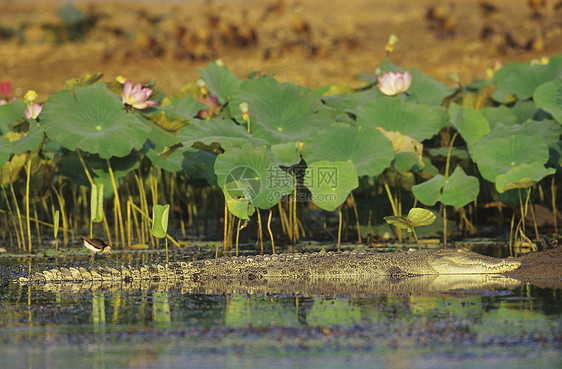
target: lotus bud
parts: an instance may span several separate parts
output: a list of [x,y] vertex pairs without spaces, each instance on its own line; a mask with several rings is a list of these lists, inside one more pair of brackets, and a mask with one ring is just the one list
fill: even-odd
[[206,96],[208,92],[207,89],[207,85],[205,81],[201,79],[199,79],[198,81],[197,79],[196,85],[199,89],[200,92],[202,96]]
[[4,80],[0,82],[0,96],[3,98],[8,98],[11,94],[11,82],[7,80]]
[[239,109],[241,110],[243,114],[242,116],[243,120],[247,122],[249,120],[248,105],[248,104],[244,102],[239,105]]
[[399,40],[397,36],[393,34],[391,34],[385,47],[385,51],[388,53],[390,53],[394,51],[394,46],[398,41]]

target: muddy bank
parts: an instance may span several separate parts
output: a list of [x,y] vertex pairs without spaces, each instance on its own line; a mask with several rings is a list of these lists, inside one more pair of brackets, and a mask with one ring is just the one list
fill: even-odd
[[518,269],[508,275],[525,282],[529,282],[538,287],[545,288],[562,288],[562,247],[556,247],[556,248],[539,252],[532,253],[519,257],[523,265]]

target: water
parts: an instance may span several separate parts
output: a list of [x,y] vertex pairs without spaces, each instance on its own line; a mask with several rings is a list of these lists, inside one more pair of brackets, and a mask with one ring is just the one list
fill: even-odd
[[0,261],[3,272],[0,287],[0,343],[2,347],[1,367],[25,368],[130,367],[143,368],[290,367],[294,368],[389,367],[419,368],[480,367],[562,367],[561,305],[559,290],[543,289],[527,284],[490,289],[482,288],[456,289],[448,292],[408,293],[383,293],[359,297],[302,296],[287,293],[271,295],[185,293],[180,290],[72,290],[58,289],[47,291],[8,282],[22,270],[19,262]]

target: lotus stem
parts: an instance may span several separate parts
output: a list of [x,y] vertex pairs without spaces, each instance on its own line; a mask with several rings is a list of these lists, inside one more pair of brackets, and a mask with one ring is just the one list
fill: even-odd
[[69,245],[68,244],[68,233],[69,229],[68,224],[68,220],[66,214],[65,207],[65,203],[64,199],[56,189],[53,184],[51,187],[55,193],[59,203],[59,207],[61,214],[63,229],[63,238],[65,246]]
[[15,207],[19,225],[21,237],[21,240],[24,251],[25,251],[25,239],[21,214],[13,186],[13,183],[11,179],[12,175],[12,163],[10,160],[10,189]]
[[94,182],[91,176],[84,160],[79,149],[77,149],[76,152],[79,159],[83,167],[85,173],[90,183],[90,185],[94,185]]
[[113,171],[111,167],[110,160],[106,159],[109,174],[114,192],[114,207],[116,214],[118,218],[119,228],[116,221],[116,245],[119,245],[118,238],[118,228],[120,229],[121,238],[121,242],[124,248],[125,242],[124,227],[123,223],[123,219],[120,202],[117,186]]
[[261,254],[265,253],[264,252],[263,245],[263,232],[262,228],[261,215],[259,209],[260,208],[256,208],[257,215],[258,221],[258,237],[260,245],[261,250]]
[[446,205],[443,205],[443,248],[446,249],[447,247],[447,209]]
[[235,245],[236,255],[237,257],[239,254],[239,235],[241,228],[240,226],[241,220],[242,219],[238,218],[237,228],[236,237],[236,241]]
[[528,208],[530,209],[533,222],[533,224],[536,236],[536,241],[539,242],[540,242],[540,238],[537,225],[536,220],[533,203],[531,201],[531,206]]
[[18,231],[17,225],[14,219],[15,219],[9,199],[5,189],[4,186],[1,186],[6,202],[8,209],[9,218],[14,228],[18,245],[18,249],[22,250],[22,240],[20,239],[20,235]]
[[352,192],[350,192],[350,196],[352,203],[353,208],[356,221],[357,233],[358,239],[358,243],[361,244],[362,243],[362,239],[360,225],[359,219],[358,212],[355,200]]
[[[228,226],[228,204],[226,199],[225,197],[224,214],[224,239],[223,248],[226,252],[227,248]],[[218,243],[217,245],[215,254],[215,258],[218,258]]]
[[338,208],[339,221],[338,230],[338,251],[340,251],[341,238],[342,228],[342,217],[341,204]]
[[269,209],[269,214],[268,219],[267,226],[271,241],[272,249],[272,254],[276,254],[274,240],[271,228],[272,211],[273,210]]
[[558,210],[557,212],[556,199],[556,195],[557,187],[555,181],[555,176],[552,177],[551,186],[552,209],[553,217],[554,233],[554,237],[558,239],[558,231],[557,216]]
[[513,212],[511,222],[510,229],[509,244],[510,256],[514,256],[514,248],[513,231],[515,215],[515,212]]

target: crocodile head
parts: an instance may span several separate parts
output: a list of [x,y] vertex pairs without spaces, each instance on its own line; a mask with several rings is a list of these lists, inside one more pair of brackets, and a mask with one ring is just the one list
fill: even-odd
[[518,268],[521,266],[521,262],[513,258],[495,258],[464,250],[458,249],[456,250],[441,250],[434,253],[435,258],[429,261],[434,269],[440,274],[492,274],[509,272]]

